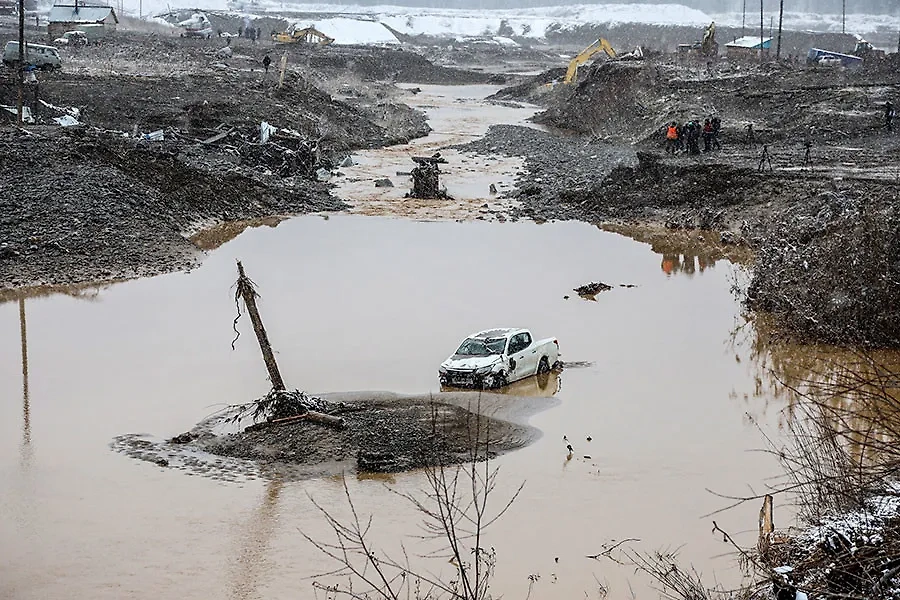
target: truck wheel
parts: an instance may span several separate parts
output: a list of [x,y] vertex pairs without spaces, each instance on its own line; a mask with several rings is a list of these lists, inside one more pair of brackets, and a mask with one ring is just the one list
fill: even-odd
[[537,374],[542,374],[550,372],[551,368],[547,357],[541,357],[537,370]]
[[506,374],[502,372],[490,375],[485,379],[483,387],[486,389],[493,389],[505,387],[508,383]]

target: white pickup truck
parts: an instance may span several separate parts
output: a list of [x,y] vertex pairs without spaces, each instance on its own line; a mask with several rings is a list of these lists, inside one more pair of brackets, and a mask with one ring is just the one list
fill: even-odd
[[527,329],[499,328],[484,331],[471,335],[463,341],[455,353],[443,362],[438,370],[441,385],[486,388],[497,388],[536,374],[548,372],[559,364],[559,346],[556,337],[535,341]]

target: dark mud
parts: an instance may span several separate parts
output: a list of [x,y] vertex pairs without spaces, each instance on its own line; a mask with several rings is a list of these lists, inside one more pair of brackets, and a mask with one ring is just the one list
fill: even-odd
[[[489,458],[527,445],[539,438],[540,432],[527,424],[527,416],[556,404],[553,398],[517,398],[503,395],[452,392],[426,396],[401,396],[385,393],[329,394],[319,408],[344,420],[344,426],[339,428],[303,421],[254,425],[235,433],[223,433],[220,416],[203,422],[190,431],[163,442],[141,435],[123,435],[115,439],[111,447],[130,456],[164,467],[181,469],[225,479],[260,476],[276,472],[282,475],[301,477],[338,473],[348,470],[364,473],[391,473],[420,468],[439,460],[449,465],[471,460],[476,442],[480,445],[478,459]],[[490,454],[484,455],[485,443]]]
[[154,147],[97,133],[51,129],[23,134],[14,130],[0,131],[0,274],[0,287],[15,287],[37,283],[56,284],[129,277],[152,274],[193,266],[199,257],[198,249],[184,236],[190,228],[201,222],[238,220],[274,214],[288,214],[341,209],[344,204],[330,197],[324,185],[298,178],[289,185],[270,186],[235,168],[227,172],[192,167],[177,146]]
[[621,144],[617,145],[571,135],[550,133],[532,128],[512,125],[492,126],[484,138],[455,148],[461,151],[485,155],[499,154],[525,158],[525,171],[516,180],[516,189],[510,195],[523,204],[512,212],[513,216],[538,220],[561,219],[590,220],[576,203],[565,200],[589,195],[603,177],[618,166],[637,162],[633,149]]

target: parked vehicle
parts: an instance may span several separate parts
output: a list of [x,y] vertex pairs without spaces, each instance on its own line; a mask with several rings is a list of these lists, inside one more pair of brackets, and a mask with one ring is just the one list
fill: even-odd
[[442,385],[483,388],[497,388],[533,375],[548,372],[559,365],[559,345],[556,337],[535,341],[528,330],[513,328],[499,328],[484,331],[471,335],[463,341],[455,353],[443,362],[439,369],[439,377]]
[[[57,48],[52,46],[26,43],[25,54],[25,59],[26,65],[32,66],[46,70],[56,69],[61,68],[61,59]],[[8,66],[13,66],[19,63],[19,41],[8,41],[4,48],[3,59],[3,63]]]
[[180,22],[178,25],[185,29],[180,37],[192,38],[209,39],[213,36],[213,31],[211,23],[206,15],[201,12],[193,13],[189,19]]
[[60,37],[53,40],[53,44],[71,47],[84,46],[88,45],[88,37],[86,33],[82,31],[72,30],[74,31],[68,31],[64,33]]

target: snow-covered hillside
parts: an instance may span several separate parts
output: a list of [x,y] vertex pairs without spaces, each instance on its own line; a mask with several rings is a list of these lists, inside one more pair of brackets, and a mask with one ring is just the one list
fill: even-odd
[[[282,2],[278,0],[191,0],[190,8],[230,12],[248,17],[292,13],[306,13],[320,15],[320,20],[306,23],[332,26],[340,34],[333,36],[351,43],[392,43],[392,36],[386,35],[375,24],[380,23],[404,34],[415,35],[422,34],[447,37],[513,35],[542,39],[547,32],[571,29],[586,24],[622,24],[626,23],[702,27],[714,20],[721,25],[741,26],[741,13],[709,14],[677,3],[660,4],[607,3],[496,10],[420,8],[391,5],[363,6]],[[841,32],[841,15],[787,12],[785,16],[785,28],[791,30]],[[847,32],[864,35],[875,32],[900,30],[900,16],[847,14]],[[145,14],[156,10],[162,12],[176,6],[171,0],[142,0]],[[759,17],[757,13],[747,15],[747,26],[751,29],[758,27]],[[778,14],[767,12],[764,19],[767,30]],[[138,0],[124,0],[126,10],[136,9]]]

